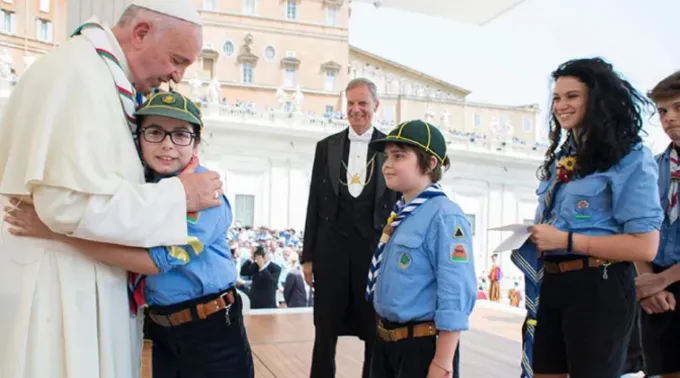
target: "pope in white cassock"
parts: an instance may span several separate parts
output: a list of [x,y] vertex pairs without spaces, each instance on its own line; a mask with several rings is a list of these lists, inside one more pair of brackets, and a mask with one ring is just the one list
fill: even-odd
[[[116,26],[111,29],[94,18],[78,30],[75,36],[34,63],[15,87],[0,123],[0,195],[14,197],[33,202],[41,220],[54,231],[78,238],[138,247],[184,244],[187,239],[186,211],[199,211],[219,204],[222,184],[217,173],[187,174],[147,185],[132,135],[136,92],[147,93],[164,82],[180,82],[186,68],[196,60],[202,46],[202,30],[200,16],[189,0],[139,0],[127,9]],[[0,235],[0,378],[132,378],[140,376],[141,337],[138,321],[129,316],[126,271],[92,261],[64,243],[11,236],[3,223]]]

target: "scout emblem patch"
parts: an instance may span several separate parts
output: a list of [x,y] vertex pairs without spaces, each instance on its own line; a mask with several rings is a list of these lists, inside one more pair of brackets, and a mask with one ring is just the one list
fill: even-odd
[[187,214],[187,222],[191,223],[192,224],[196,224],[196,221],[197,223],[199,217],[199,213],[197,212],[190,212],[188,213]]
[[175,103],[175,99],[174,96],[170,95],[167,95],[162,98],[162,102],[169,105]]
[[454,244],[451,253],[451,261],[454,262],[459,263],[463,263],[468,262],[468,255],[464,245],[462,244]]
[[405,269],[409,267],[411,263],[411,259],[410,256],[406,253],[402,253],[400,256],[399,260],[399,264],[400,268]]
[[589,219],[592,217],[589,215],[585,214],[586,210],[589,206],[589,202],[586,200],[581,200],[577,202],[576,209],[577,214],[575,216],[576,219]]
[[465,236],[460,226],[457,226],[454,233],[453,238],[457,238],[456,239],[460,238],[464,238]]

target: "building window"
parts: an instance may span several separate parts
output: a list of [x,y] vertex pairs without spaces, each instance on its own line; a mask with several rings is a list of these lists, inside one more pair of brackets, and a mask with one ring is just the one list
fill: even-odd
[[246,15],[254,15],[256,12],[256,0],[244,0],[243,7],[243,13]]
[[509,120],[507,115],[500,115],[500,119],[499,124],[501,127],[506,127],[504,126],[509,125]]
[[243,226],[247,226],[254,227],[255,195],[250,195],[236,194],[234,204],[235,221],[240,222]]
[[2,10],[2,18],[1,22],[0,29],[3,33],[12,34],[16,34],[16,13],[5,10]]
[[223,54],[226,56],[232,56],[234,52],[235,48],[234,44],[230,41],[226,41],[223,46]]
[[50,0],[40,0],[40,3],[39,8],[41,12],[46,12],[46,13],[50,11]]
[[287,19],[292,20],[296,20],[297,18],[297,2],[294,0],[288,0],[287,3],[286,13]]
[[523,128],[525,132],[530,132],[532,129],[532,123],[530,118],[526,117],[523,120]]
[[284,70],[284,86],[289,87],[294,87],[296,83],[296,69],[293,67],[286,67]]
[[250,63],[243,63],[242,66],[242,82],[246,84],[250,84],[253,83],[253,65]]
[[36,20],[36,37],[39,41],[46,42],[52,42],[52,23],[49,21],[41,19]]
[[326,71],[325,76],[325,83],[324,87],[326,91],[333,91],[335,87],[335,84],[336,72],[328,71]]
[[271,61],[275,58],[276,54],[276,53],[275,49],[271,46],[267,46],[264,51],[264,57],[266,61]]
[[202,58],[203,77],[211,79],[214,78],[214,59],[210,58],[204,58],[206,57]]
[[215,10],[215,0],[203,0],[202,10],[212,11]]
[[469,222],[472,235],[473,236],[475,236],[476,232],[476,215],[474,214],[465,214],[465,216]]
[[331,26],[335,26],[337,25],[338,17],[338,8],[336,7],[327,7],[326,10],[326,25]]
[[481,128],[481,115],[477,113],[475,113],[474,116],[474,128],[477,129]]

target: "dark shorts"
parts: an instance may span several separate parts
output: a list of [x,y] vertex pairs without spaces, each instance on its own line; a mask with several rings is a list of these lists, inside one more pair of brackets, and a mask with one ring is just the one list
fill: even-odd
[[[377,335],[373,350],[370,368],[370,378],[426,378],[429,367],[435,355],[436,350],[437,336],[409,338],[394,342],[387,342]],[[452,378],[460,378],[460,344],[454,355],[453,365],[449,368],[453,370]],[[419,323],[397,324],[383,320],[383,326],[387,329],[394,329]]]
[[[649,375],[659,375],[680,372],[680,310],[676,310],[658,314],[647,314],[643,309],[641,312],[640,321],[641,335],[645,369],[645,373]],[[676,282],[665,289],[674,294],[676,301],[680,300],[680,282]],[[655,272],[659,272],[663,270],[658,267],[654,267]]]
[[604,278],[604,267],[583,269],[569,272],[553,274],[545,273],[540,292],[540,305],[537,318],[533,352],[533,369],[535,374],[569,374],[571,378],[620,378],[625,363],[630,340],[635,321],[636,302],[634,282],[635,270],[632,263],[617,263],[607,267],[607,279]]
[[[152,341],[152,369],[154,378],[204,378],[221,377],[254,378],[254,365],[251,351],[242,317],[242,302],[240,296],[236,293],[234,302],[228,312],[224,309],[202,320],[197,320],[172,327],[165,327],[155,324],[149,317],[145,318],[148,325],[146,337]],[[152,308],[163,314],[170,314],[186,308],[194,308],[199,303],[204,303],[216,298],[220,294],[215,294],[175,305]]]

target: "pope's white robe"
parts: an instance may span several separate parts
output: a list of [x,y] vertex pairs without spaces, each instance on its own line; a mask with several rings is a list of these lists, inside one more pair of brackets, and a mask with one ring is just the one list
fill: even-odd
[[[79,35],[36,61],[19,81],[5,107],[0,127],[0,194],[22,195],[29,202],[31,193],[39,216],[52,230],[79,238],[143,247],[184,244],[187,239],[185,192],[178,178],[165,180],[157,185],[144,183],[143,170],[109,69],[90,43]],[[141,338],[138,322],[129,316],[126,272],[91,260],[68,245],[51,241],[15,237],[7,233],[7,224],[2,224],[0,235],[0,378],[134,378],[140,375]],[[106,30],[119,58],[123,55],[111,32]],[[127,62],[122,58],[123,69],[130,78]]]

